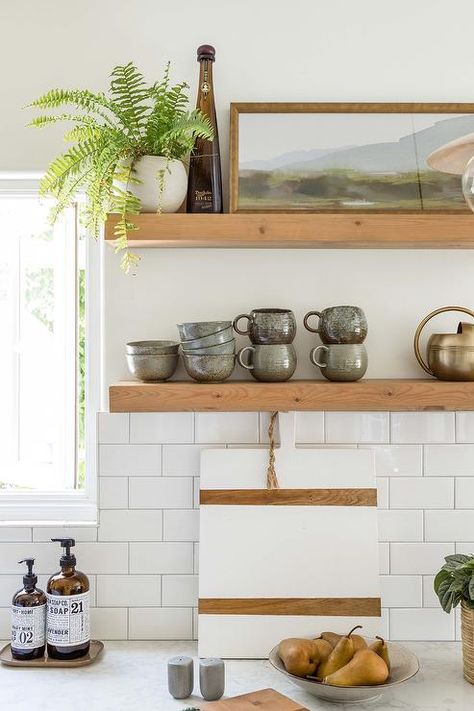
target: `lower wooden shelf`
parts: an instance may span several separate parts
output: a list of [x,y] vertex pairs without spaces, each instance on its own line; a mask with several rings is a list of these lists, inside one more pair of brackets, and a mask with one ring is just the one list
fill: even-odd
[[354,383],[332,382],[317,380],[293,380],[282,383],[267,383],[234,380],[216,384],[206,384],[189,381],[170,381],[162,383],[146,383],[126,381],[111,385],[109,389],[109,412],[159,412],[194,411],[198,412],[255,411],[437,411],[474,410],[474,382],[451,382],[432,379],[398,379],[386,380],[364,379]]

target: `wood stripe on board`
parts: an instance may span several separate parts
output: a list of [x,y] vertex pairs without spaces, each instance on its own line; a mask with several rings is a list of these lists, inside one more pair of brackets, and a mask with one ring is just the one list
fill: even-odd
[[326,489],[205,489],[200,491],[200,505],[241,505],[254,506],[261,505],[284,506],[377,506],[377,490],[373,488],[328,488]]
[[211,615],[285,615],[308,616],[340,616],[377,617],[381,616],[381,603],[380,598],[200,598],[199,603],[199,613]]

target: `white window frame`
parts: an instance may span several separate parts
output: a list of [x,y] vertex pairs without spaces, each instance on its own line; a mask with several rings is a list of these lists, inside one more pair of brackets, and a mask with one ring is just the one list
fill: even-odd
[[[103,303],[102,284],[104,243],[90,238],[86,243],[86,363],[85,406],[85,455],[86,469],[85,486],[83,490],[56,492],[0,492],[0,527],[17,526],[33,526],[63,525],[67,526],[96,525],[98,517],[97,496],[98,451],[97,414],[100,408],[101,384],[102,323]],[[10,174],[0,173],[0,196],[30,197],[38,194],[38,175],[33,175],[17,177]]]

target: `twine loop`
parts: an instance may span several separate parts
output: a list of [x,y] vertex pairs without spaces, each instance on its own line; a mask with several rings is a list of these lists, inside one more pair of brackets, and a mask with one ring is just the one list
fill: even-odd
[[276,419],[278,414],[277,410],[271,414],[268,430],[269,444],[269,461],[267,471],[267,489],[279,489],[280,487],[275,467],[275,447],[274,430]]

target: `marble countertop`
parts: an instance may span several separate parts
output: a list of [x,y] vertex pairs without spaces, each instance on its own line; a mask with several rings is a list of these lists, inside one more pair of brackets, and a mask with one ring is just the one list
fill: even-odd
[[[70,711],[176,711],[204,703],[198,693],[198,680],[195,672],[195,694],[189,700],[177,701],[170,697],[167,690],[166,663],[171,656],[182,654],[197,657],[197,647],[194,643],[172,642],[107,642],[104,654],[97,663],[83,668],[42,670],[4,667],[0,668],[0,710],[5,711],[50,711],[55,708],[64,708]],[[459,643],[439,642],[410,642],[406,645],[416,653],[420,661],[420,671],[416,677],[386,693],[377,701],[354,706],[361,711],[472,711],[474,707],[474,687],[462,678],[461,648]],[[233,696],[262,688],[271,687],[298,701],[311,710],[335,711],[337,705],[323,702],[302,692],[272,668],[268,661],[226,661],[226,695]],[[340,705],[340,709],[348,709],[349,705]]]

